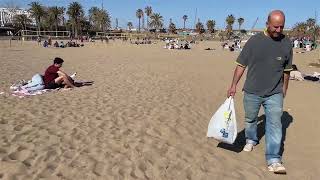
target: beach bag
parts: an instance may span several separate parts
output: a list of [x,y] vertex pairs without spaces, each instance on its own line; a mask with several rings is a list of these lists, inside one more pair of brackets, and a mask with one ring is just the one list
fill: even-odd
[[212,137],[221,142],[223,142],[229,144],[233,144],[237,136],[237,126],[235,113],[234,102],[233,97],[230,96],[229,98],[225,100],[225,101],[214,114],[211,119],[208,126],[207,137]]
[[22,85],[22,89],[28,90],[29,91],[33,91],[40,90],[44,89],[45,86],[44,85],[43,76],[39,74],[35,74],[32,78],[30,82],[27,84],[23,86]]

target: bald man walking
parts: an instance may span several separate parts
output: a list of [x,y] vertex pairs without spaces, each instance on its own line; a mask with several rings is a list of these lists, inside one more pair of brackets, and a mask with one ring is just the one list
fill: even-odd
[[231,86],[227,93],[227,97],[235,95],[238,82],[241,78],[247,67],[247,75],[243,89],[244,93],[243,101],[245,113],[245,128],[246,144],[243,150],[249,152],[253,150],[254,146],[258,144],[257,129],[257,125],[258,115],[261,105],[263,106],[266,118],[265,131],[265,140],[266,144],[265,151],[265,155],[269,171],[279,174],[285,174],[286,170],[282,162],[282,158],[280,153],[282,134],[282,129],[281,118],[283,111],[283,100],[286,95],[289,79],[289,74],[292,69],[292,48],[290,40],[282,34],[285,22],[285,16],[283,12],[279,10],[274,10],[269,15],[266,24],[266,30],[262,33],[252,36],[248,41],[236,61],[236,66]]

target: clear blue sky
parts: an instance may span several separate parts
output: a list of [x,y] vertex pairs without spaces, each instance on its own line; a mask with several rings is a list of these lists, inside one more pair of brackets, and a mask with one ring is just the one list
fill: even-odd
[[[286,15],[286,27],[289,28],[298,22],[304,21],[309,18],[315,18],[316,11],[318,18],[320,15],[320,0],[228,0],[230,1],[224,0],[37,0],[42,4],[48,6],[54,6],[54,5],[67,7],[71,2],[76,1],[80,2],[84,8],[87,14],[89,7],[96,6],[101,7],[102,1],[104,2],[104,8],[108,11],[112,18],[112,25],[115,26],[115,19],[118,18],[119,26],[125,27],[128,21],[133,22],[134,26],[137,26],[139,20],[135,17],[135,13],[138,8],[144,9],[147,5],[152,6],[154,12],[159,12],[164,18],[166,27],[171,17],[173,21],[179,28],[183,26],[182,16],[186,14],[189,18],[187,21],[186,26],[190,28],[194,26],[196,8],[197,10],[197,16],[204,24],[208,19],[212,19],[216,21],[216,27],[221,28],[225,26],[226,15],[233,14],[236,18],[243,17],[245,20],[243,27],[250,30],[254,22],[258,18],[256,28],[264,28],[268,12],[274,9],[279,9],[284,11]],[[8,2],[13,2],[24,8],[28,8],[28,4],[33,0],[0,0],[0,5],[4,6]],[[238,28],[237,22],[235,23],[233,28]],[[316,21],[319,22],[319,18]]]

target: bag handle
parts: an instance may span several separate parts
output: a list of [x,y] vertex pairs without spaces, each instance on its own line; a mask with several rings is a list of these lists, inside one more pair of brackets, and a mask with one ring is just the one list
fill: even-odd
[[230,110],[231,106],[231,101],[232,103],[233,97],[231,95],[228,99],[229,101],[228,110]]

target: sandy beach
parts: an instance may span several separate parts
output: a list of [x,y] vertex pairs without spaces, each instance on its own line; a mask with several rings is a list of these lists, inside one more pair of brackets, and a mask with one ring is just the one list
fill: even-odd
[[[99,42],[88,44],[80,48],[44,48],[33,42],[12,42],[11,48],[8,41],[0,41],[0,92],[4,92],[0,97],[0,179],[13,179],[30,180],[46,179],[123,180],[127,179],[174,180],[251,179],[262,179],[315,180],[320,174],[320,162],[319,153],[320,145],[319,136],[320,122],[318,112],[320,83],[305,81],[290,81],[288,93],[285,99],[283,121],[285,136],[283,158],[288,174],[280,176],[267,172],[264,155],[264,112],[261,108],[259,126],[261,142],[251,153],[241,152],[244,145],[242,89],[244,78],[240,81],[235,99],[235,104],[239,135],[235,146],[227,146],[206,137],[207,128],[210,118],[225,99],[227,90],[231,82],[238,52],[223,51],[220,46],[220,42],[201,42],[193,46],[191,50],[163,50],[164,42],[150,45],[136,45],[118,41],[107,44]],[[23,79],[29,80],[36,73],[42,73],[51,64],[54,57],[60,57],[64,59],[63,69],[69,73],[78,72],[77,79],[87,81],[94,81],[94,85],[65,91],[50,92],[32,97],[20,98],[11,95],[9,87],[13,82]],[[301,54],[294,54],[294,62],[303,73],[320,72],[318,67],[309,67],[309,63],[318,63],[319,54],[318,50]],[[216,49],[209,51],[203,50],[210,47]]]

